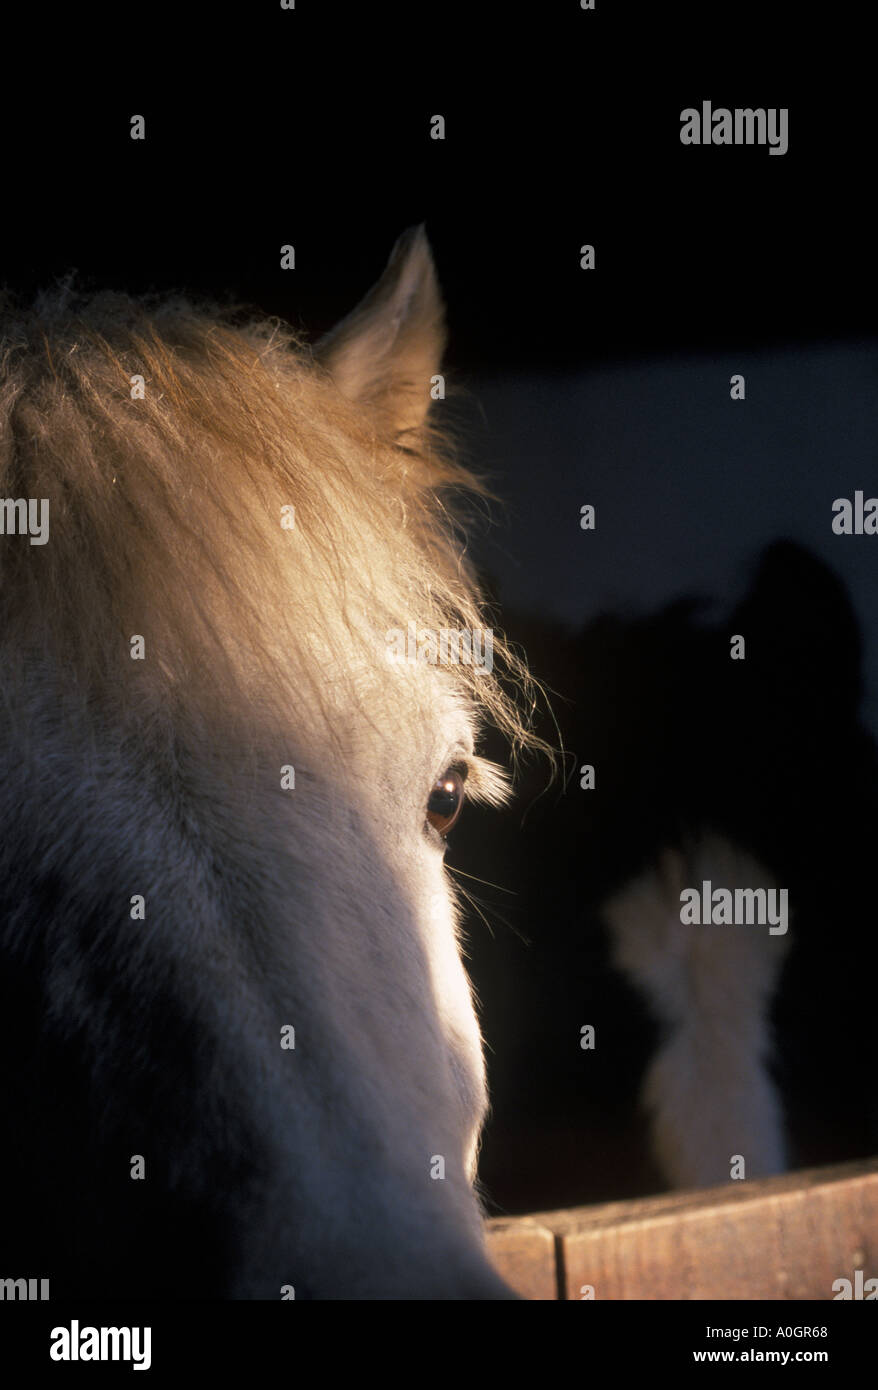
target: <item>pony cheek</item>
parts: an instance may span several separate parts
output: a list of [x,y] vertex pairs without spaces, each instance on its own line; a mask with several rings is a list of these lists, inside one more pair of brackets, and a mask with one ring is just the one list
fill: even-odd
[[470,1179],[474,1178],[479,1136],[487,1107],[487,1092],[481,1035],[474,1006],[471,986],[460,955],[454,904],[443,871],[441,875],[441,886],[437,886],[430,900],[427,951],[435,1000],[442,1033],[445,1040],[456,1101],[463,1116],[464,1158]]

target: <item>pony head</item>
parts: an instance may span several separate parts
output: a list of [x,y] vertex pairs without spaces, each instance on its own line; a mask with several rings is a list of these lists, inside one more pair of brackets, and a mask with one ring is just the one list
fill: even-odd
[[[0,313],[0,460],[6,529],[0,540],[0,689],[2,693],[2,972],[3,1101],[12,1142],[2,1144],[3,1190],[15,1196],[3,1246],[8,1263],[53,1279],[53,1294],[173,1297],[511,1297],[485,1258],[473,1177],[486,1096],[480,1037],[464,967],[441,838],[465,795],[500,800],[505,779],[474,753],[480,719],[491,719],[516,741],[528,737],[497,668],[524,675],[493,633],[488,662],[478,588],[462,556],[462,504],[480,490],[427,419],[443,342],[443,310],[427,241],[419,229],[402,237],[378,286],[313,354],[284,326],[169,298],[144,301],[106,292],[84,299],[66,285],[23,310],[7,299]],[[15,527],[33,499],[43,507],[45,543]]]

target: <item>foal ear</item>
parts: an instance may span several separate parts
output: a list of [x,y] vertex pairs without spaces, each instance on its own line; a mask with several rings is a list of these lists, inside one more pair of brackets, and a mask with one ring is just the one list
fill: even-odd
[[395,245],[384,273],[356,308],[322,339],[315,349],[318,360],[327,368],[343,395],[379,413],[389,433],[395,435],[422,425],[430,403],[431,377],[438,371],[445,342],[444,308],[431,251],[423,225],[406,230]]

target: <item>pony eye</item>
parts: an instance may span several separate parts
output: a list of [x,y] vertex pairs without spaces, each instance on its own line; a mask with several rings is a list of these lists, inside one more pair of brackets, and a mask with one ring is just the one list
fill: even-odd
[[448,834],[458,819],[464,803],[466,767],[451,767],[435,782],[428,801],[426,818],[428,824],[444,837]]

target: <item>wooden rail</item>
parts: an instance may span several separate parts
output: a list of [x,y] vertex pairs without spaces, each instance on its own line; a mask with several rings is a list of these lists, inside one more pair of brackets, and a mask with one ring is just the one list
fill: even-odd
[[493,1262],[513,1288],[529,1299],[689,1300],[708,1299],[826,1300],[835,1298],[834,1281],[844,1278],[854,1283],[857,1269],[863,1280],[878,1277],[878,1159],[800,1172],[776,1178],[732,1182],[722,1187],[488,1221],[487,1244]]

